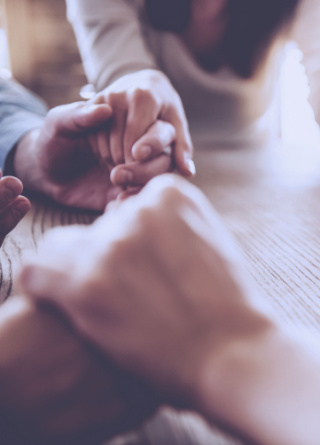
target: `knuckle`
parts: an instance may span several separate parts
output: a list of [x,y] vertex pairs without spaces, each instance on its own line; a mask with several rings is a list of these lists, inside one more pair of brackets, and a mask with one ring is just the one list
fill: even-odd
[[125,108],[127,104],[127,100],[126,93],[124,92],[115,93],[117,92],[110,92],[107,99],[108,104],[113,108]]
[[163,189],[161,197],[161,201],[163,205],[170,208],[180,204],[184,202],[186,197],[185,196],[180,187],[178,181],[174,184],[170,185]]
[[125,253],[127,249],[125,246],[127,245],[126,241],[122,239],[116,239],[111,242],[108,247],[107,252],[106,264],[104,264],[106,270],[110,270],[112,268],[117,268],[120,263],[121,265],[126,258]]
[[184,179],[177,175],[170,173],[158,176],[150,181],[149,186],[154,189],[154,201],[157,202],[162,209],[162,211],[168,210],[173,211],[180,206],[185,204],[189,204],[192,199],[190,196],[191,190],[189,189],[194,187]]
[[153,153],[158,153],[162,151],[164,147],[160,140],[157,136],[150,136],[145,140],[144,144],[150,146]]
[[145,106],[153,107],[157,107],[157,102],[152,92],[146,89],[140,88],[136,88],[131,94],[131,98],[133,102],[134,103],[138,106],[142,105]]
[[139,210],[137,217],[137,225],[142,233],[144,234],[148,234],[152,236],[156,234],[157,228],[157,223],[159,220],[159,216],[157,210],[157,208],[153,205],[149,206],[147,206]]
[[119,271],[119,268],[123,270],[128,266],[134,264],[135,259],[140,249],[141,243],[141,237],[136,232],[131,232],[115,240],[109,244],[108,249],[106,260],[107,261],[104,265],[104,270],[108,270],[111,274],[115,271]]

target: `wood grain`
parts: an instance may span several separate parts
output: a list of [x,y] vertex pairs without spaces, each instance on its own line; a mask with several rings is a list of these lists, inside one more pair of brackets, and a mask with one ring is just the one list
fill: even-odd
[[[238,242],[251,274],[264,298],[269,302],[284,326],[304,328],[310,335],[315,347],[319,352],[320,314],[320,202],[320,154],[309,147],[289,147],[272,145],[268,147],[226,150],[198,147],[195,158],[198,172],[195,182],[206,194]],[[6,240],[0,253],[0,297],[2,301],[14,292],[13,282],[21,261],[31,251],[35,251],[38,242],[46,231],[55,226],[73,224],[90,224],[96,215],[65,209],[46,200],[33,200],[33,209]],[[200,418],[189,413],[181,414],[169,409],[164,409],[152,420],[145,424],[138,434],[116,439],[113,444],[187,445],[191,444],[212,445],[238,445],[244,442],[204,423]]]

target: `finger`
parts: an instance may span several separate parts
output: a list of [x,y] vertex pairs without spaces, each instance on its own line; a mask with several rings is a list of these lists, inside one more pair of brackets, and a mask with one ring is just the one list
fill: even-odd
[[115,185],[117,185],[133,187],[145,185],[149,180],[155,176],[171,171],[173,167],[172,158],[165,154],[163,154],[154,159],[143,163],[135,162],[121,166],[115,167],[112,171],[110,177],[111,182]]
[[166,115],[166,119],[175,127],[176,133],[175,143],[173,145],[173,154],[177,170],[184,176],[186,177],[195,175],[196,172],[195,165],[192,159],[193,155],[193,147],[188,127],[188,123],[183,110],[172,109],[168,115]]
[[133,162],[132,149],[133,145],[144,135],[152,124],[157,120],[160,110],[159,106],[149,91],[141,90],[136,90],[131,100],[131,105],[128,111],[127,122],[124,138],[124,156],[126,162]]
[[123,137],[125,129],[127,117],[127,111],[125,105],[118,105],[113,106],[113,113],[112,124],[109,136],[109,144],[111,156],[113,161],[114,165],[122,164],[125,160],[124,156]]
[[102,130],[97,133],[96,141],[97,140],[98,155],[98,159],[100,160],[102,164],[107,166],[108,170],[111,172],[112,168],[116,165],[115,164],[112,157],[110,148],[108,131],[104,130]]
[[87,105],[98,104],[105,104],[107,103],[106,98],[106,96],[104,92],[100,92],[95,95],[85,103],[89,104]]
[[89,105],[85,102],[79,102],[57,107],[49,111],[48,118],[53,124],[57,133],[67,134],[80,133],[86,131],[95,129],[107,123],[113,113],[110,106],[106,104],[93,104]]
[[169,123],[161,120],[157,120],[137,142],[133,145],[132,150],[132,155],[135,161],[145,161],[153,158],[159,155],[166,149],[171,146],[175,139],[176,133],[175,128]]
[[22,193],[23,187],[22,183],[18,178],[11,176],[5,176],[7,177],[3,177],[0,181],[0,211],[4,209],[16,198]]
[[99,151],[97,139],[97,133],[91,133],[88,137],[88,141],[92,152],[96,159],[99,160],[100,160],[99,153]]
[[[104,160],[102,158],[100,152],[104,149],[102,148],[101,147],[101,141],[99,141],[99,136],[101,132],[103,136],[107,132],[104,130],[102,130],[98,132],[93,134],[91,133],[88,137],[88,141],[92,152],[94,156],[98,161],[101,166],[107,169],[109,174],[114,166],[112,159],[111,157],[107,158],[110,160],[110,164]],[[105,137],[107,138],[107,134]]]
[[30,210],[31,206],[30,201],[26,198],[22,196],[19,196],[5,209],[1,211],[0,216],[0,245],[1,245],[6,235],[14,229],[15,227],[26,214]]

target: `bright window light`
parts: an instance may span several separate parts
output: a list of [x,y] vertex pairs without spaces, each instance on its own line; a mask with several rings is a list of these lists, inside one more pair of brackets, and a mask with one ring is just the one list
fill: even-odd
[[291,145],[309,145],[315,147],[320,147],[320,131],[315,119],[313,111],[308,101],[309,92],[308,81],[304,68],[301,62],[303,57],[301,52],[294,43],[288,45],[285,58],[282,66],[280,78],[281,104],[281,135],[284,142]]

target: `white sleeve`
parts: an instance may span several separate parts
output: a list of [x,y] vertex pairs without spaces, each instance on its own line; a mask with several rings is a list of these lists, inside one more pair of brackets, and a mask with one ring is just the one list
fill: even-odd
[[297,43],[303,54],[303,61],[309,81],[310,91],[310,95],[309,100],[313,108],[317,122],[320,124],[320,0],[302,0],[301,4],[298,10],[296,22],[293,28],[293,38]]
[[100,91],[112,82],[123,75],[143,69],[157,68],[154,57],[148,49],[143,34],[141,20],[141,0],[66,0],[68,18],[74,29],[83,61],[85,70],[90,83],[94,84],[97,90]]

